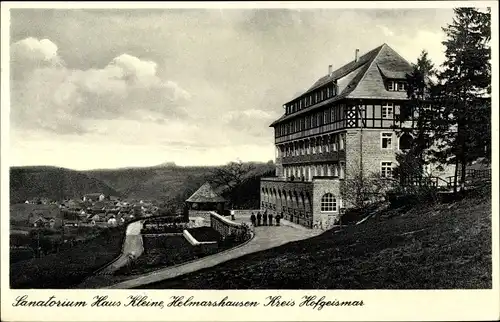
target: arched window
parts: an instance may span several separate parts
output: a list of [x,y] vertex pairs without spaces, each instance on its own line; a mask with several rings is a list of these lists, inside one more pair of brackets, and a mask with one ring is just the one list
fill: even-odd
[[399,140],[399,149],[402,150],[407,150],[411,148],[412,143],[413,139],[411,135],[406,133],[402,135]]
[[327,193],[322,197],[321,202],[321,211],[324,212],[332,212],[337,211],[337,203],[336,199],[333,194],[329,193]]

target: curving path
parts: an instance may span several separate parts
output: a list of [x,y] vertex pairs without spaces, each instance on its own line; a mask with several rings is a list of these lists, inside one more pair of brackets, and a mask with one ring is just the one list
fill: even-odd
[[[199,270],[217,265],[230,260],[252,253],[261,251],[282,245],[292,241],[300,240],[312,237],[321,233],[323,231],[311,230],[282,220],[281,226],[267,226],[255,227],[254,232],[254,238],[242,246],[193,261],[173,267],[169,267],[136,277],[105,288],[118,289],[137,288],[152,283],[172,278]],[[235,217],[235,222],[249,222],[248,217],[250,216],[240,214]]]
[[128,224],[126,231],[121,253],[119,257],[103,269],[97,273],[100,275],[109,275],[125,265],[129,262],[131,258],[136,258],[140,256],[144,251],[143,242],[141,231],[143,225],[143,221],[141,220]]

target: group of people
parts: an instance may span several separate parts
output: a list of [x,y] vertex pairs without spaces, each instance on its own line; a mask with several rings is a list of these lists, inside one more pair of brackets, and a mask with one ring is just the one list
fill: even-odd
[[267,214],[267,211],[264,211],[263,215],[259,212],[258,211],[256,216],[252,211],[250,218],[253,226],[273,226],[273,217],[276,222],[276,226],[280,226],[280,221],[282,217],[282,216],[278,214],[274,217],[273,216],[272,214]]

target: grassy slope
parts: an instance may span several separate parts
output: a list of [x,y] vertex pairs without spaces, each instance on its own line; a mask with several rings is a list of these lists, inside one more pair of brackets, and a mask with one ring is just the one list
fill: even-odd
[[44,197],[56,200],[64,198],[81,198],[84,193],[102,192],[106,194],[118,195],[118,192],[108,185],[79,171],[61,168],[45,166],[37,167],[11,167],[10,172],[10,197],[11,203],[21,203],[28,199],[36,197]]
[[491,199],[476,199],[464,199],[454,204],[423,207],[419,209],[413,209],[402,215],[391,219],[372,220],[358,226],[348,228],[336,233],[330,231],[309,240],[290,243],[277,248],[253,254],[207,269],[170,280],[142,287],[145,288],[226,289],[412,289],[491,288]]
[[11,288],[69,288],[80,283],[97,269],[106,264],[115,258],[120,254],[124,231],[120,228],[109,229],[103,234],[95,238],[85,242],[70,249],[55,254],[51,254],[43,257],[14,263],[10,265],[10,278]]

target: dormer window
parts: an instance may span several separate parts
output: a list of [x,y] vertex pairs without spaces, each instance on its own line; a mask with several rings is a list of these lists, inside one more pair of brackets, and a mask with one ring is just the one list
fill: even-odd
[[407,89],[407,84],[405,81],[397,80],[389,80],[387,83],[387,90],[390,91],[401,91],[405,92]]

